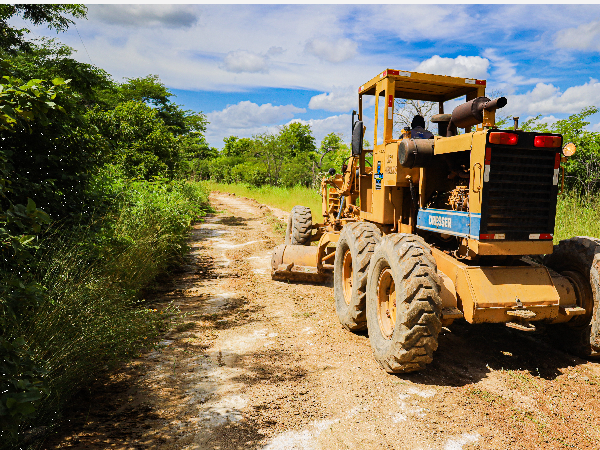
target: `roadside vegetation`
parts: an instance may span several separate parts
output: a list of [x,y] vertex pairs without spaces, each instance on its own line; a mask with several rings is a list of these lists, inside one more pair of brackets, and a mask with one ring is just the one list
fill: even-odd
[[204,114],[185,110],[171,101],[172,95],[155,75],[118,82],[100,68],[73,60],[71,49],[54,40],[28,41],[28,30],[11,28],[6,21],[17,15],[35,24],[45,24],[59,31],[68,28],[74,17],[84,17],[87,9],[80,5],[0,5],[0,206],[0,432],[0,448],[23,447],[35,442],[35,437],[48,432],[61,418],[61,411],[74,394],[95,379],[99,373],[153,345],[165,323],[170,311],[157,311],[147,304],[142,293],[159,275],[180,262],[187,249],[185,239],[192,223],[209,211],[207,193],[199,183],[188,180],[193,164],[209,149],[203,135],[207,123]]

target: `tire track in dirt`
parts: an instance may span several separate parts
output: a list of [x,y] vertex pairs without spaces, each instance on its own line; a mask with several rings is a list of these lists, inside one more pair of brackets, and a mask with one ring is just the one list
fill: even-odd
[[[72,424],[46,441],[46,448],[191,449],[429,449],[452,450],[478,448],[600,448],[600,413],[596,406],[600,376],[598,364],[575,359],[549,346],[541,337],[524,335],[499,326],[473,326],[457,323],[442,332],[434,362],[421,372],[399,376],[386,374],[373,359],[367,335],[345,332],[336,317],[331,286],[294,284],[270,280],[271,250],[284,239],[272,230],[275,219],[268,209],[250,200],[213,192],[210,203],[221,212],[194,226],[190,239],[192,250],[182,271],[157,294],[162,308],[172,302],[186,315],[182,322],[164,337],[161,346],[100,381],[87,396],[79,398],[70,419]],[[276,212],[282,220],[286,213]]]

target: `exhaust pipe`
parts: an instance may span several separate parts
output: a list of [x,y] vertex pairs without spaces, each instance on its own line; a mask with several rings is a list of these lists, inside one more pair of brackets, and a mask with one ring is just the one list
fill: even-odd
[[497,109],[503,108],[507,103],[507,99],[502,97],[492,100],[486,97],[478,97],[470,101],[457,106],[453,111],[451,115],[451,119],[447,129],[447,137],[455,136],[457,128],[468,128],[483,122],[483,118],[484,111],[493,112]]

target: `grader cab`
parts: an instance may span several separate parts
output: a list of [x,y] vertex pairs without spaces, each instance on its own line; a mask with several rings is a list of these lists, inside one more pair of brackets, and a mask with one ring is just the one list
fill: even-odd
[[[536,325],[547,324],[570,350],[585,357],[600,353],[600,320],[597,306],[600,299],[600,239],[578,236],[553,245],[560,163],[575,152],[572,143],[563,149],[562,135],[496,128],[495,111],[507,104],[504,97],[492,100],[485,96],[486,81],[387,69],[358,89],[358,120],[352,117],[352,154],[341,172],[322,179],[322,223],[312,223],[311,210],[297,205],[290,214],[285,244],[276,248],[272,260],[272,278],[318,282],[333,274],[335,307],[341,324],[351,331],[367,328],[375,358],[388,373],[420,370],[432,360],[442,326],[449,326],[457,318],[472,323],[502,323],[522,331],[536,330]],[[410,129],[394,130],[394,105],[397,98],[436,102],[440,111],[430,119],[437,125],[437,134],[430,139],[412,139]],[[375,96],[373,149],[363,149],[363,96]],[[444,103],[464,96],[466,101],[445,114]]]

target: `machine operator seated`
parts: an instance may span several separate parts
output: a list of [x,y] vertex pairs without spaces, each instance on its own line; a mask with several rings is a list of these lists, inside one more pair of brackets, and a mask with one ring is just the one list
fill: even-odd
[[432,133],[425,129],[425,122],[424,118],[420,115],[415,115],[411,123],[411,138],[416,139],[431,139],[435,136]]

